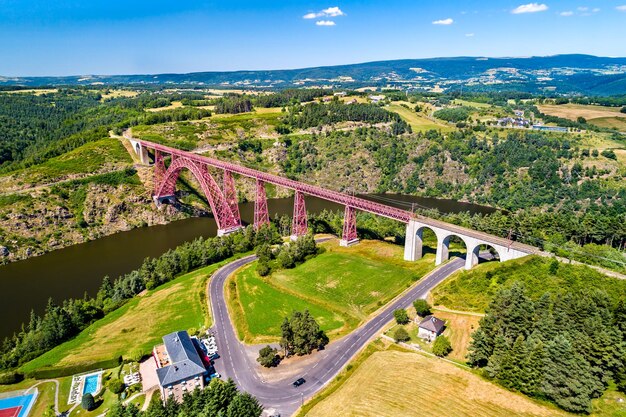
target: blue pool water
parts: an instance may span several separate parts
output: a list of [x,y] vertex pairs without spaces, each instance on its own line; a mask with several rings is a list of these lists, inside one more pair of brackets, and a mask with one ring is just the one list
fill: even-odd
[[98,386],[99,374],[93,374],[85,377],[84,383],[83,394],[91,393],[92,395],[96,393],[98,389]]
[[0,411],[3,410],[21,406],[21,409],[17,417],[26,417],[28,414],[34,402],[36,395],[34,394],[27,394],[29,395],[24,395],[13,397],[8,398],[0,399]]

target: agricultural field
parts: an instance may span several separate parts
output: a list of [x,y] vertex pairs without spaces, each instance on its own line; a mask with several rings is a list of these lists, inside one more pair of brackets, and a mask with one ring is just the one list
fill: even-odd
[[162,336],[176,330],[207,327],[211,324],[206,301],[206,284],[211,274],[231,258],[220,263],[208,266],[182,276],[154,290],[148,291],[145,295],[133,298],[126,304],[90,326],[73,339],[60,345],[22,367],[25,372],[47,367],[62,367],[106,360],[120,356],[137,359],[151,351],[154,345],[160,342]]
[[313,407],[306,407],[306,413],[299,413],[310,417],[334,415],[349,416],[447,416],[496,417],[505,415],[526,416],[561,416],[568,415],[550,406],[544,406],[519,394],[510,392],[491,383],[468,371],[446,362],[416,353],[392,349],[375,351],[356,368],[347,379],[338,377],[344,383],[331,385],[326,390],[331,393],[320,392],[321,401],[313,400]]
[[161,143],[186,150],[192,150],[198,148],[216,149],[218,145],[226,143],[235,143],[240,140],[249,139],[274,139],[279,136],[273,128],[279,124],[280,109],[272,108],[268,109],[259,109],[252,112],[233,115],[221,114],[212,116],[203,120],[175,122],[153,125],[143,125],[132,127],[133,136],[146,140]]
[[[414,132],[427,131],[431,129],[441,130],[445,131],[454,130],[454,128],[449,125],[428,118],[423,115],[418,113],[413,110],[415,106],[414,104],[406,102],[395,102],[385,107],[388,110],[399,114],[411,127]],[[410,107],[409,109],[399,104],[404,104]]]
[[543,113],[550,115],[569,119],[574,121],[579,117],[583,117],[589,121],[594,119],[610,117],[626,118],[626,114],[620,112],[620,107],[613,107],[590,105],[571,104],[555,105],[537,105],[538,109]]
[[611,299],[615,301],[626,297],[626,281],[608,277],[595,270],[583,265],[574,265],[559,263],[555,271],[550,270],[551,259],[535,256],[527,257],[501,263],[488,263],[480,265],[469,271],[462,271],[450,277],[431,292],[430,300],[433,305],[446,307],[450,309],[477,312],[484,312],[490,301],[499,289],[510,286],[518,280],[523,283],[532,298],[537,298],[547,291],[557,294],[562,293],[566,288],[570,291],[576,291],[588,288],[595,288],[606,292]]
[[96,174],[120,170],[131,166],[132,160],[127,151],[119,140],[110,138],[105,138],[98,141],[88,143],[62,155],[52,158],[41,164],[0,176],[0,193],[7,193],[39,185],[48,184],[61,181],[80,178]]
[[433,255],[429,254],[419,262],[406,262],[402,260],[402,247],[377,241],[366,241],[349,248],[339,247],[336,241],[323,244],[327,251],[291,270],[280,270],[265,278],[259,277],[252,266],[243,270],[233,278],[236,285],[234,289],[230,284],[229,306],[240,337],[247,343],[260,343],[275,340],[280,334],[280,325],[284,317],[293,311],[308,308],[332,340],[350,332],[377,310],[431,270],[434,266]]
[[615,129],[623,132],[626,131],[626,114],[620,112],[621,107],[613,107],[590,105],[570,104],[559,105],[541,105],[537,106],[542,113],[554,116],[565,118],[571,120],[576,121],[578,117],[583,117],[590,123],[600,127]]

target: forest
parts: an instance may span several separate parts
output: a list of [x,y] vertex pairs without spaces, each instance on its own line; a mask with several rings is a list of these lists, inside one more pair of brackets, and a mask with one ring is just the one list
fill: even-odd
[[[626,392],[626,306],[623,299],[614,305],[605,293],[591,289],[545,293],[538,298],[532,299],[522,284],[516,283],[509,288],[500,290],[493,299],[480,323],[480,327],[473,333],[467,361],[472,365],[481,369],[486,376],[507,388],[519,391],[530,396],[551,401],[566,411],[577,413],[589,413],[591,409],[591,400],[602,395],[612,380],[620,391]],[[554,260],[553,269],[558,268],[558,262]]]

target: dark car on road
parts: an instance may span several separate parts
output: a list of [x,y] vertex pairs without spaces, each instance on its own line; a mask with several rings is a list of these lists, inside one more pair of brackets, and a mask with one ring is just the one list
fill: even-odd
[[211,355],[210,358],[212,360],[219,359],[220,357],[221,356],[217,353],[215,353]]
[[295,387],[298,387],[305,383],[307,381],[303,378],[300,378],[295,381],[294,381],[292,385]]

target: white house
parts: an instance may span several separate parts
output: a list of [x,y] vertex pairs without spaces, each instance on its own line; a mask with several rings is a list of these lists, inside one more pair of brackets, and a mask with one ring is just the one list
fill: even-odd
[[418,337],[431,341],[433,340],[442,333],[445,327],[445,322],[442,320],[432,315],[428,315],[423,319],[419,322],[418,329]]

